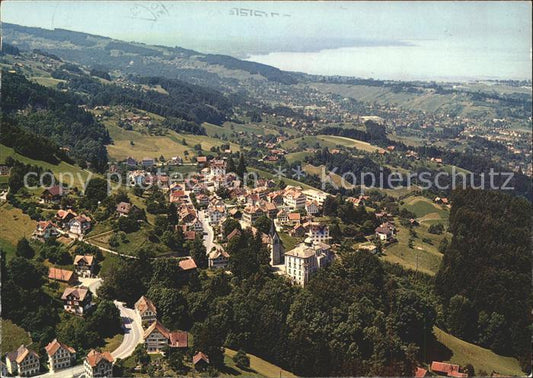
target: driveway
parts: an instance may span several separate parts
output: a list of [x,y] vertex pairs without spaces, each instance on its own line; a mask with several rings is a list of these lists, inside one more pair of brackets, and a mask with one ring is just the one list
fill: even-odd
[[139,343],[143,342],[143,336],[144,332],[142,326],[142,322],[140,317],[135,310],[125,307],[123,302],[113,301],[119,310],[122,319],[124,331],[124,337],[121,345],[115,350],[111,352],[114,359],[120,358],[123,359],[129,357],[133,352]]
[[81,277],[77,279],[81,282],[82,287],[83,286],[89,288],[89,289],[94,296],[96,296],[96,292],[103,282],[104,281],[100,278],[85,278]]

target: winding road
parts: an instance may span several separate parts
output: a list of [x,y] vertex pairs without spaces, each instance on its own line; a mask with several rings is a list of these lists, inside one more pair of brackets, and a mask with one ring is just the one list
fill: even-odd
[[123,324],[124,332],[124,337],[120,346],[115,350],[111,352],[112,355],[115,360],[119,358],[123,359],[129,357],[133,352],[138,344],[142,342],[144,333],[140,316],[135,310],[125,307],[123,303],[114,300],[115,305],[119,309]]

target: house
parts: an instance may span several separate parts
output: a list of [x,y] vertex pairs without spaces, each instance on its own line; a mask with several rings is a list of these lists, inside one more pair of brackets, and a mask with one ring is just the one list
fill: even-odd
[[209,165],[210,171],[210,176],[214,177],[215,176],[224,176],[226,173],[226,161],[224,160],[220,160],[212,159]]
[[92,294],[88,288],[80,287],[69,287],[65,289],[65,290],[61,298],[64,303],[64,307],[65,311],[78,315],[83,315],[91,308],[92,304]]
[[132,208],[132,204],[130,203],[124,202],[120,202],[116,207],[116,211],[119,215],[120,216],[128,216]]
[[96,263],[95,257],[92,255],[76,255],[74,259],[74,265],[76,273],[80,277],[87,277],[89,278],[93,276]]
[[148,353],[159,353],[163,351],[165,347],[169,345],[169,330],[164,327],[157,319],[144,331],[144,341],[146,349]]
[[93,349],[87,355],[84,361],[85,376],[86,378],[107,377],[113,377],[113,366],[114,360],[110,352],[105,352],[101,353]]
[[306,229],[302,224],[298,223],[289,231],[289,234],[294,237],[301,237],[305,235],[306,231]]
[[288,224],[289,220],[288,214],[286,210],[282,209],[276,214],[277,223],[282,226]]
[[48,279],[67,283],[70,285],[74,285],[77,282],[78,278],[76,273],[72,271],[53,267],[50,267],[49,270]]
[[308,229],[308,236],[312,239],[313,243],[329,243],[330,238],[329,229],[329,225],[323,224],[316,222],[308,222],[310,223],[304,224],[304,228],[306,225]]
[[169,333],[169,346],[173,348],[188,348],[188,333],[184,331],[175,331]]
[[126,165],[129,167],[133,167],[137,166],[137,161],[132,157],[128,157],[126,160]]
[[76,350],[73,348],[65,344],[60,342],[56,339],[55,339],[45,347],[46,352],[48,356],[48,365],[51,372],[55,372],[55,371],[69,367],[73,365],[76,359]]
[[46,240],[52,237],[55,237],[59,235],[59,229],[57,225],[50,221],[39,221],[38,223],[37,221],[36,229],[33,234],[33,237]]
[[279,207],[283,205],[283,193],[278,191],[274,192],[272,192],[267,194],[267,197],[268,201],[274,204]]
[[66,194],[66,190],[62,187],[64,186],[56,185],[55,185],[44,190],[42,194],[41,193],[41,198],[44,203],[59,203],[64,195]]
[[311,201],[315,201],[318,205],[319,206],[323,206],[325,200],[328,196],[329,195],[325,192],[314,189],[307,189],[302,191],[306,198],[306,200]]
[[178,215],[180,222],[185,223],[189,223],[194,222],[197,217],[196,211],[194,209],[187,207],[185,207],[180,210]]
[[143,326],[152,324],[153,322],[157,320],[157,310],[153,302],[144,296],[141,296],[138,301],[134,304],[135,309],[141,318]]
[[229,254],[221,248],[219,248],[209,253],[208,260],[208,265],[210,269],[224,268],[226,267],[229,261]]
[[306,238],[305,242],[299,245],[293,249],[285,253],[285,272],[292,281],[302,286],[305,286],[316,271],[329,263],[332,258],[330,247],[323,243],[313,244],[311,238]]
[[209,223],[212,224],[218,224],[223,217],[225,217],[226,213],[225,206],[223,205],[221,206],[210,206],[208,207],[208,211]]
[[141,164],[143,167],[148,168],[153,167],[155,164],[155,159],[146,157],[142,159]]
[[59,224],[63,225],[68,224],[69,221],[73,218],[77,216],[77,213],[73,212],[71,209],[65,210],[62,209],[58,210],[55,216],[55,218]]
[[6,358],[6,365],[8,373],[14,375],[25,376],[29,376],[38,374],[40,369],[40,363],[39,356],[36,352],[25,347],[25,345],[22,345],[15,351],[7,353]]
[[68,224],[69,230],[70,233],[75,235],[80,236],[84,235],[91,227],[91,218],[83,214],[80,215],[70,220]]
[[416,378],[422,378],[428,376],[428,371],[426,369],[419,367],[417,367],[414,376]]
[[443,362],[433,361],[431,364],[430,370],[435,373],[439,375],[443,375],[451,377],[464,378],[468,377],[468,374],[460,372],[460,366],[456,364],[445,363]]
[[171,332],[158,321],[156,320],[144,331],[144,342],[148,353],[160,353],[168,346],[175,348],[188,348],[188,332],[178,331]]
[[198,371],[202,371],[208,368],[208,367],[210,363],[209,358],[207,355],[202,352],[199,352],[194,355],[192,360],[194,368]]
[[312,215],[317,215],[320,211],[318,204],[316,201],[306,201],[305,208],[307,214]]
[[276,216],[278,212],[278,208],[277,207],[274,203],[268,202],[267,202],[262,205],[262,209],[266,214],[267,217],[271,219],[274,219]]
[[197,156],[196,160],[199,167],[204,167],[206,165],[207,161],[207,157],[205,156]]
[[375,230],[376,237],[380,240],[389,242],[394,240],[395,232],[395,228],[391,223],[387,222],[382,224],[378,227]]
[[293,212],[295,213],[289,213],[288,216],[288,224],[293,225],[295,225],[300,224],[301,220],[301,214],[297,212]]
[[10,175],[10,167],[5,165],[0,165],[0,176],[6,176]]
[[257,220],[258,219],[262,216],[265,215],[263,211],[259,207],[255,206],[251,205],[253,206],[248,206],[244,209],[243,213],[242,218],[243,223],[249,227],[253,226]]
[[197,266],[193,258],[191,257],[186,257],[188,258],[181,259],[178,264],[182,271],[188,272],[195,271],[197,268]]
[[301,192],[300,188],[288,186],[285,190],[283,200],[285,206],[292,210],[304,209],[305,203],[307,199],[305,195]]
[[197,233],[203,233],[203,223],[196,217],[190,222],[186,223],[186,227],[187,231],[193,231]]
[[170,203],[174,203],[185,202],[187,201],[188,197],[183,190],[175,190],[170,193]]
[[241,234],[241,230],[238,228],[236,228],[228,234],[226,238],[229,241],[234,237],[242,235]]

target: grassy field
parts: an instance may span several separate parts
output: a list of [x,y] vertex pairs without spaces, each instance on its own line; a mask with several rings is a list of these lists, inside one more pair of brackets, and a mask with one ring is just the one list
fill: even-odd
[[15,350],[22,344],[29,345],[32,341],[28,333],[22,328],[13,323],[12,321],[8,320],[1,319],[1,350],[2,356],[6,353]]
[[19,209],[7,203],[5,203],[0,206],[0,246],[5,250],[7,259],[10,259],[14,255],[17,242],[23,237],[30,238],[35,228],[35,223],[29,216],[25,214]]
[[[290,377],[296,377],[294,374],[253,355],[249,354],[248,355],[250,359],[250,371],[244,371],[235,366],[232,360],[232,358],[237,352],[229,348],[225,348],[225,361],[227,366],[235,370],[240,374],[248,376],[280,377]],[[228,375],[239,375],[237,374],[230,374]]]
[[[17,153],[11,148],[0,144],[0,163],[3,163],[8,156],[10,156],[17,160],[21,161],[23,163],[42,167],[53,172],[57,179],[74,187],[83,188],[89,176],[96,177],[99,175],[83,169],[76,165],[69,164],[65,162],[61,162],[56,165],[46,162],[29,158]],[[73,175],[73,183],[68,175],[68,174]]]
[[[299,186],[303,188],[304,189],[318,189],[311,186],[295,180],[288,178],[284,177],[283,180],[287,185]],[[260,169],[249,167],[248,168],[249,171],[258,173],[260,177],[262,177],[268,179],[275,179],[274,174]]]
[[432,353],[431,359],[442,361],[455,363],[463,366],[469,363],[473,365],[477,376],[481,370],[489,374],[493,371],[506,375],[519,376],[525,376],[521,370],[518,361],[514,358],[501,356],[488,349],[466,342],[447,333],[434,326],[434,333],[438,342]]
[[[451,236],[446,233],[439,235],[429,233],[428,229],[431,224],[440,223],[447,227],[449,211],[440,205],[435,204],[430,200],[424,197],[418,196],[413,196],[405,199],[402,207],[416,214],[419,226],[414,227],[417,237],[413,238],[413,248],[409,248],[409,240],[411,237],[408,228],[401,225],[398,219],[396,223],[398,230],[397,238],[398,242],[392,244],[385,248],[383,259],[392,263],[397,263],[409,269],[420,271],[433,276],[438,270],[442,259],[442,254],[438,251],[438,247],[442,239],[447,236],[449,241]],[[431,240],[431,243],[424,242],[423,239]]]
[[123,334],[118,334],[114,336],[115,337],[105,339],[105,346],[103,347],[103,351],[107,351],[111,352],[115,350],[119,347],[123,340],[124,336]]
[[57,79],[50,77],[32,77],[29,79],[41,85],[48,87],[56,88],[58,83],[63,82],[65,82],[65,80]]
[[421,223],[427,223],[429,224],[439,222],[444,223],[442,224],[447,225],[449,213],[447,209],[441,205],[435,203],[429,199],[425,197],[419,196],[407,197],[409,198],[404,199],[404,203],[402,207],[414,213],[417,217]]
[[303,162],[305,158],[306,157],[311,155],[311,152],[305,151],[301,151],[299,152],[295,152],[289,153],[284,156],[288,163],[292,164],[293,163],[297,161]]
[[299,243],[303,241],[303,239],[295,237],[292,236],[284,232],[280,232],[279,235],[281,239],[285,251],[288,251],[294,249]]
[[[167,136],[155,136],[138,132],[140,131],[122,129],[112,122],[105,122],[107,128],[114,143],[107,146],[108,153],[112,160],[123,160],[130,156],[138,160],[145,157],[158,158],[162,155],[169,160],[173,156],[180,156],[186,158],[184,154],[186,150],[190,156],[196,155],[193,145],[200,144],[204,151],[208,151],[213,147],[219,146],[225,143],[223,140],[214,138],[209,136],[185,134],[179,134],[169,129]],[[234,151],[239,151],[239,146],[230,142],[231,149]],[[182,144],[183,139],[187,145]]]
[[265,122],[257,123],[240,124],[231,122],[226,122],[221,126],[219,126],[207,123],[203,123],[202,125],[206,130],[208,136],[213,137],[217,136],[221,137],[222,136],[231,137],[232,134],[241,132],[246,133],[250,135],[279,135],[279,132],[276,127]]

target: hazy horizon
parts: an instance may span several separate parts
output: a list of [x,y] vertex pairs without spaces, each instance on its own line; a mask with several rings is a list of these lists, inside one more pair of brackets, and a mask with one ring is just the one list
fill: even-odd
[[131,41],[188,48],[205,53],[220,53],[272,65],[281,69],[315,74],[372,77],[379,79],[418,80],[461,79],[531,79],[531,2],[354,2],[300,2],[108,2],[8,1],[1,3],[2,21],[26,26],[67,29]]

